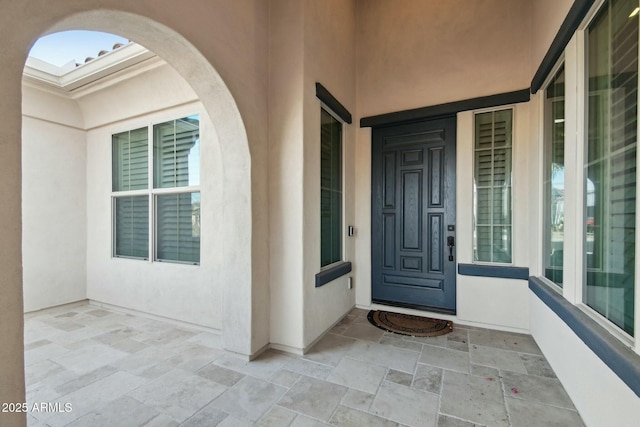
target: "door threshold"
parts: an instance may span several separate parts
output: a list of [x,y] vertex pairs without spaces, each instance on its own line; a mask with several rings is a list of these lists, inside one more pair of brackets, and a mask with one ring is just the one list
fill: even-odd
[[456,309],[446,309],[437,307],[433,307],[415,304],[374,299],[373,298],[372,303],[373,303],[395,307],[414,309],[422,311],[426,311],[451,315],[456,315]]

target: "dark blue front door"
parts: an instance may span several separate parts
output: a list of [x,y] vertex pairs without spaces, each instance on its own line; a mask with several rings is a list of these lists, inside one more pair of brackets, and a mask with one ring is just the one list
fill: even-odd
[[372,297],[374,302],[393,305],[423,308],[455,314],[456,306],[455,214],[455,139],[456,118],[452,117],[404,125],[373,129],[372,140]]

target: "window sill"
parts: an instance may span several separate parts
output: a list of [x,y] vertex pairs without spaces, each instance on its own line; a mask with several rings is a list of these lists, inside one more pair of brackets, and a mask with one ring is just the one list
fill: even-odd
[[637,395],[640,396],[640,356],[616,338],[602,326],[577,307],[570,303],[548,285],[540,278],[532,276],[529,280],[529,287],[534,294],[558,316],[590,349],[600,359]]
[[326,270],[320,272],[316,274],[315,279],[315,286],[316,288],[324,285],[352,271],[352,266],[351,262],[343,262],[339,264]]
[[468,276],[489,277],[510,279],[527,280],[529,279],[529,269],[526,267],[502,266],[494,265],[470,264],[458,264],[458,274]]

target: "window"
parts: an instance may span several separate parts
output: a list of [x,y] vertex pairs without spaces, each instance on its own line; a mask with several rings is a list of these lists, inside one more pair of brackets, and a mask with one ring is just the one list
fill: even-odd
[[321,267],[323,267],[342,261],[342,137],[342,124],[324,109],[321,109],[321,175],[320,179],[321,193]]
[[549,84],[545,92],[544,144],[545,150],[545,177],[544,184],[545,198],[544,202],[545,228],[545,277],[562,288],[563,276],[564,230],[564,165],[565,103],[564,99],[565,93],[565,87],[564,64],[557,72]]
[[[118,257],[152,259],[149,248],[153,248],[153,259],[157,261],[171,261],[197,264],[200,260],[200,190],[199,117],[195,115],[154,125],[151,129],[147,127],[112,135],[113,241],[113,256]],[[154,144],[148,143],[150,134]]]
[[482,262],[507,263],[512,263],[512,210],[511,203],[512,181],[512,143],[513,113],[511,109],[475,114],[474,185],[474,260]]
[[637,118],[638,78],[638,15],[631,13],[638,5],[638,0],[606,1],[586,31],[587,96],[586,108],[587,132],[585,155],[585,177],[583,198],[586,216],[584,235],[586,252],[585,265],[586,285],[583,289],[585,303],[630,335],[634,336],[635,247]]

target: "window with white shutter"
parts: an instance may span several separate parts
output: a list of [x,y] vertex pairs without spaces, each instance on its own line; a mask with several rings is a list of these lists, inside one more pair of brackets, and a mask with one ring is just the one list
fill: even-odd
[[511,109],[480,113],[475,115],[474,186],[474,260],[479,262],[512,263],[512,141],[513,113]]
[[[200,260],[200,149],[199,116],[195,115],[154,125],[151,129],[147,127],[112,135],[113,241],[113,254],[117,257],[151,259],[150,247],[154,248],[154,260],[198,264]],[[149,134],[153,139],[153,145],[148,142]]]

